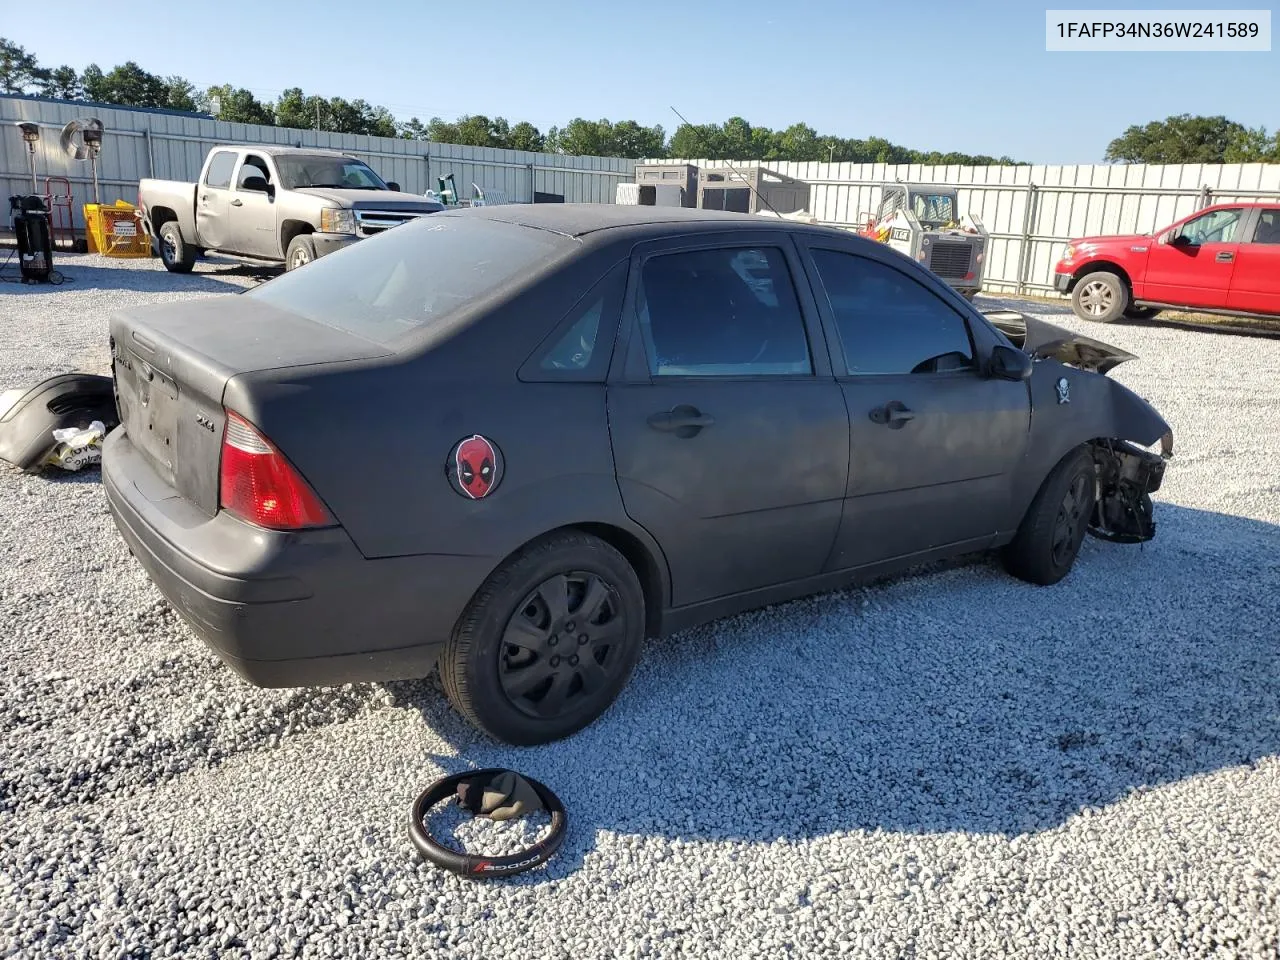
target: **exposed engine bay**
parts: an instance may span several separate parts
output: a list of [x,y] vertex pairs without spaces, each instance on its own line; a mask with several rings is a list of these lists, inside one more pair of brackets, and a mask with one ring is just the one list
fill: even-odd
[[1097,469],[1096,501],[1088,532],[1095,537],[1117,543],[1139,543],[1153,539],[1156,530],[1151,495],[1160,488],[1165,468],[1165,458],[1127,441],[1099,440],[1091,445]]

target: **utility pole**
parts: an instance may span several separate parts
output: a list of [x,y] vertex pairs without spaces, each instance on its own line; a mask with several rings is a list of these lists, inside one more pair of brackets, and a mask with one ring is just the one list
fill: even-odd
[[316,131],[320,131],[320,126],[321,122],[320,115],[320,102],[317,96],[316,103]]

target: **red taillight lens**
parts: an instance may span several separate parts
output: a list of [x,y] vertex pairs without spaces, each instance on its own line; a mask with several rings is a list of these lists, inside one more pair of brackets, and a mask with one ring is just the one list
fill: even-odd
[[304,480],[276,449],[248,421],[228,410],[222,445],[220,475],[220,506],[249,522],[271,529],[286,530],[329,525],[334,522],[328,511]]

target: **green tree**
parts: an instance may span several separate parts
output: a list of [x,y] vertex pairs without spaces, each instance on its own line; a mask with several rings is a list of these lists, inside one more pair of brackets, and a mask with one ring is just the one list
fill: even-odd
[[83,93],[80,78],[76,71],[70,66],[64,65],[48,71],[48,75],[40,84],[40,94],[47,97],[68,100],[80,99]]
[[1203,117],[1183,114],[1142,125],[1132,125],[1108,145],[1103,159],[1108,162],[1146,163],[1155,164],[1224,163],[1228,148],[1247,131],[1243,126],[1222,116]]
[[242,88],[235,88],[228,84],[212,86],[199,95],[198,106],[202,111],[213,113],[214,99],[218,100],[217,118],[224,121],[268,125],[274,125],[275,119],[273,109],[257,100],[249,90]]
[[1280,129],[1273,135],[1269,134],[1264,126],[1245,130],[1234,137],[1224,153],[1224,162],[1231,163],[1280,163]]
[[154,108],[167,106],[169,88],[165,80],[144,70],[135,61],[128,61],[122,65],[118,65],[95,82],[97,96],[91,98],[107,103],[139,107]]
[[542,152],[546,147],[546,139],[535,126],[525,120],[515,124],[510,128],[507,145],[509,149],[536,152]]
[[398,130],[398,136],[404,139],[419,140],[427,140],[427,128],[418,117],[414,116],[408,121],[400,124]]
[[105,76],[99,66],[95,63],[90,63],[81,74],[81,85],[84,98],[89,101],[102,102],[106,93]]
[[48,76],[48,72],[40,67],[34,55],[29,53],[23,46],[0,36],[0,92],[15,94],[24,94],[40,86]]
[[168,76],[163,81],[166,88],[166,93],[164,106],[170,109],[193,112],[197,109],[197,99],[199,92],[192,83],[179,76]]
[[[628,120],[612,124],[605,130],[607,134],[604,155],[635,159],[648,158],[657,158],[665,156],[665,132],[661,126],[644,127],[634,121]],[[599,122],[603,129],[610,123],[606,119]]]

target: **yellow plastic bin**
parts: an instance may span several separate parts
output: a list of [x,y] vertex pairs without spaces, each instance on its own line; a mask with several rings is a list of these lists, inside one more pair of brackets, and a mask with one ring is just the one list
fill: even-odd
[[83,206],[89,252],[96,252],[111,257],[134,258],[151,256],[150,238],[137,217],[135,206],[123,200],[117,200],[113,206],[88,203]]

